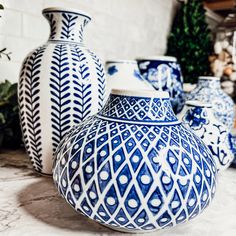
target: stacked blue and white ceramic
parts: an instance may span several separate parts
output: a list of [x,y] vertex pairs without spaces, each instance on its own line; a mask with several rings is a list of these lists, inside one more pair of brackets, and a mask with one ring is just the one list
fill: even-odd
[[200,76],[196,87],[193,91],[187,94],[186,95],[185,99],[188,100],[197,100],[212,104],[213,105],[214,113],[215,117],[221,122],[225,125],[227,126],[230,131],[233,127],[235,116],[234,102],[233,101],[221,88],[220,82],[220,78],[216,77],[208,76]]
[[233,142],[232,137],[227,127],[217,119],[214,115],[214,109],[212,104],[200,102],[201,101],[187,101],[184,109],[183,116],[181,118],[184,125],[192,130],[208,147],[211,152],[214,159],[216,163],[217,170],[220,171],[227,169],[233,160],[234,156],[234,152],[232,142]]
[[233,102],[220,88],[220,80],[212,77],[200,77],[197,88],[191,93],[186,95],[187,99],[204,101],[209,103],[187,102],[184,108],[183,81],[181,71],[176,59],[172,57],[154,57],[137,60],[115,60],[107,62],[108,86],[108,96],[105,95],[106,88],[105,73],[102,63],[96,55],[83,45],[83,29],[92,18],[86,13],[69,9],[55,8],[48,8],[42,11],[50,24],[51,32],[47,43],[33,51],[26,57],[21,70],[19,86],[19,99],[21,123],[26,148],[35,170],[43,174],[52,174],[56,186],[59,192],[70,206],[90,219],[115,230],[134,233],[152,231],[172,227],[195,218],[211,203],[216,191],[216,176],[218,172],[227,168],[232,161],[236,141],[230,133],[233,124],[234,114]]

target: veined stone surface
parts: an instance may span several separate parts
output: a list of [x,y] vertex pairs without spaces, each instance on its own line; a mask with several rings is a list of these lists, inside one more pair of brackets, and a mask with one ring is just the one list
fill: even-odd
[[[129,236],[129,234],[120,233],[104,227],[88,219],[74,211],[58,194],[51,179],[51,178],[40,176],[33,171],[26,155],[23,151],[9,151],[11,152],[2,151],[0,154],[0,235],[3,236],[35,236],[56,236],[101,235],[105,236],[110,235],[122,235]],[[197,218],[185,224],[177,226],[171,229],[162,230],[157,232],[149,233],[150,236],[200,236],[204,235],[211,236],[227,236],[236,235],[236,219],[235,215],[236,209],[236,170],[230,168],[218,176],[218,186],[215,197],[211,205]]]

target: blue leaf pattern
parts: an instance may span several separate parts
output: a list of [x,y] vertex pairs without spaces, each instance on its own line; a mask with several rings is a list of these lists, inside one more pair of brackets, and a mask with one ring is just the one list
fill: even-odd
[[91,55],[96,67],[96,72],[98,83],[98,102],[99,110],[101,110],[104,104],[105,98],[105,91],[106,85],[104,69],[102,64],[99,59],[94,53],[90,51],[90,55]]
[[72,73],[74,88],[74,105],[75,105],[74,109],[75,113],[73,115],[73,121],[77,124],[83,120],[91,114],[92,98],[91,85],[89,68],[87,64],[87,60],[85,55],[83,51],[81,50],[79,46],[75,46],[71,45],[72,56],[73,66],[73,75]]
[[74,40],[73,34],[71,33],[74,28],[75,23],[76,25],[76,22],[77,18],[79,17],[72,14],[62,13],[62,18],[63,16],[62,23],[62,28],[61,35],[61,39]]
[[51,115],[52,128],[53,132],[52,131],[53,137],[53,151],[55,151],[56,147],[70,127],[70,116],[71,118],[70,111],[71,109],[70,104],[71,100],[70,98],[71,92],[70,94],[69,77],[69,70],[68,53],[66,45],[60,44],[55,46],[53,53],[51,70],[50,77],[50,83],[51,103],[52,101],[51,110],[52,110]]
[[56,21],[53,13],[47,13],[46,15],[45,13],[45,17],[48,19],[50,26],[50,38],[51,40],[55,38],[57,28],[56,30]]
[[19,100],[20,112],[21,124],[25,145],[29,156],[36,170],[41,172],[42,168],[42,159],[41,161],[42,154],[41,131],[41,127],[39,109],[40,106],[39,101],[40,97],[39,96],[40,89],[39,91],[40,79],[39,75],[40,73],[40,67],[42,59],[43,54],[45,50],[45,46],[39,48],[32,54],[25,59],[21,72],[20,76],[19,89]]

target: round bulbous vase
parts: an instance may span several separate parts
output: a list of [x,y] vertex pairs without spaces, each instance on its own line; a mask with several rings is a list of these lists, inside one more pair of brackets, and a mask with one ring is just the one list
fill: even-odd
[[232,137],[227,127],[222,123],[216,119],[214,115],[214,111],[211,104],[204,103],[199,101],[187,101],[184,109],[186,112],[182,118],[182,124],[191,129],[197,136],[201,138],[204,143],[208,146],[216,163],[217,170],[220,171],[225,170],[232,162],[234,157],[231,142]]
[[53,154],[58,144],[73,125],[78,124],[87,117],[98,112],[104,104],[105,94],[105,71],[101,62],[93,52],[86,48],[83,42],[83,34],[84,28],[91,19],[87,14],[79,11],[56,8],[48,8],[43,10],[43,15],[49,22],[51,30],[49,40],[44,44],[28,54],[21,69],[18,92],[21,123],[25,146],[29,156],[36,171],[45,174],[52,174],[52,162]]
[[185,95],[186,100],[198,100],[203,102],[212,104],[213,106],[214,112],[214,116],[222,123],[227,126],[227,127],[230,131],[233,127],[235,115],[235,112],[234,103],[230,96],[228,95],[221,89],[220,80],[218,77],[206,76],[200,76],[196,87],[193,91]]
[[91,219],[115,230],[134,233],[156,230],[174,226],[187,221],[195,217],[203,211],[211,201],[215,193],[216,181],[216,166],[211,154],[201,139],[185,128],[176,117],[172,109],[168,93],[156,91],[135,91],[113,90],[105,106],[98,114],[91,117],[82,122],[69,133],[60,144],[56,152],[54,165],[53,178],[58,190],[68,203],[75,209]]
[[176,114],[180,113],[184,105],[183,79],[180,66],[177,62],[177,60],[175,57],[165,56],[155,56],[157,57],[152,57],[141,59],[137,59],[138,64],[141,74],[156,90],[166,91],[170,94],[170,99],[173,109]]
[[107,97],[108,97],[112,89],[117,89],[136,90],[154,90],[153,86],[146,81],[141,75],[137,64],[137,61],[131,60],[115,60],[111,61],[107,61],[106,63],[107,81]]

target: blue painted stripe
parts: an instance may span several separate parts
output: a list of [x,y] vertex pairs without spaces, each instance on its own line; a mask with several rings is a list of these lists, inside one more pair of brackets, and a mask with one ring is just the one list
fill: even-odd
[[149,125],[153,126],[153,125],[157,126],[162,125],[178,125],[182,123],[178,120],[177,119],[173,121],[156,121],[158,120],[152,121],[143,121],[135,120],[121,119],[117,118],[107,117],[100,115],[96,115],[97,118],[101,118],[100,119],[109,121],[114,122],[126,123],[130,124],[141,125]]

